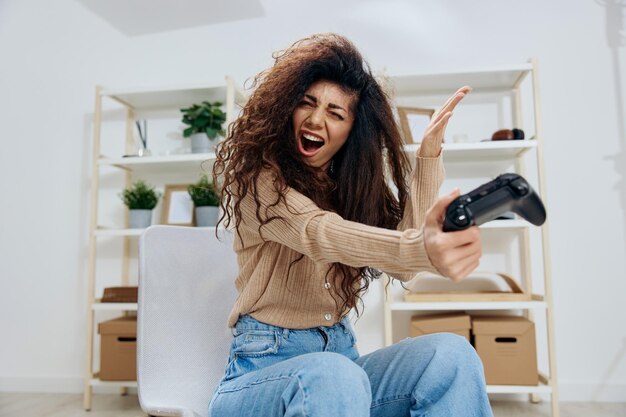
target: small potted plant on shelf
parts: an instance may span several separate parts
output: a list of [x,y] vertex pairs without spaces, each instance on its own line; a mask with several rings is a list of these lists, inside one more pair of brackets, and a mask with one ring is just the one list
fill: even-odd
[[211,227],[216,225],[218,219],[219,205],[219,198],[216,192],[213,184],[208,181],[207,175],[203,175],[200,180],[196,183],[188,186],[188,192],[192,199],[195,207],[195,212],[196,226],[201,227]]
[[146,228],[150,226],[152,221],[152,211],[156,205],[161,194],[153,189],[154,187],[139,179],[129,187],[123,190],[120,197],[129,210],[129,228]]
[[217,137],[226,135],[222,126],[226,120],[226,114],[221,110],[222,102],[212,102],[204,101],[199,104],[193,104],[190,108],[185,108],[180,110],[183,114],[182,122],[190,126],[183,131],[183,137],[191,137],[191,147],[192,153],[202,153],[209,152],[214,149]]

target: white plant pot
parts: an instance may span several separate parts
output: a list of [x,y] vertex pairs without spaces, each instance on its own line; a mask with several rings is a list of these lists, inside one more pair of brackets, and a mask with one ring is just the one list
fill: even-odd
[[146,228],[150,226],[152,222],[152,210],[131,209],[133,210],[129,210],[129,227],[132,229],[137,229]]
[[195,218],[197,227],[212,227],[216,226],[218,220],[219,208],[212,206],[201,206],[199,207],[195,207]]
[[206,153],[214,151],[216,144],[218,140],[217,136],[214,140],[209,139],[206,133],[197,133],[190,136],[191,140],[191,153]]

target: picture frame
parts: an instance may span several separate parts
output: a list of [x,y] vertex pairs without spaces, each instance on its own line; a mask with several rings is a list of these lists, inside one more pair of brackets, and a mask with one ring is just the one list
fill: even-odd
[[435,112],[436,109],[408,107],[397,107],[403,137],[406,144],[419,144]]
[[161,224],[183,226],[195,226],[195,217],[193,201],[186,188],[191,184],[175,184],[173,185],[165,185],[164,191],[163,204],[161,216]]

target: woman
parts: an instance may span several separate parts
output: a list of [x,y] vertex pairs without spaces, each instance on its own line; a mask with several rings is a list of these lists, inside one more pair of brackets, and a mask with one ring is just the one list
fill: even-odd
[[477,266],[481,251],[477,228],[443,234],[441,222],[445,208],[459,194],[457,190],[435,202],[443,177],[441,146],[444,130],[455,106],[471,89],[463,86],[432,119],[416,157],[416,167],[411,175],[389,101],[356,48],[342,36],[327,34],[306,38],[275,57],[274,66],[254,79],[257,86],[228,137],[219,148],[213,179],[223,178],[222,202],[225,214],[221,221],[236,228],[235,248],[240,269],[236,284],[239,294],[229,320],[234,336],[226,372],[211,402],[210,416],[418,416],[491,416],[481,363],[472,347],[461,337],[445,333],[411,339],[360,357],[347,314],[357,307],[370,281],[384,272],[399,280],[409,280],[417,271],[433,271],[459,281]]

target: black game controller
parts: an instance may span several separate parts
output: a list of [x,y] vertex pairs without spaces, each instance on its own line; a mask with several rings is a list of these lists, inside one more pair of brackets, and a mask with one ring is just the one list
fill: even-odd
[[511,173],[506,173],[466,194],[460,196],[451,203],[446,210],[443,226],[443,231],[454,231],[466,229],[473,225],[479,225],[495,219],[505,213],[511,211],[519,215],[533,224],[538,226],[544,224],[546,217],[546,213],[543,203],[527,181],[519,175]]

